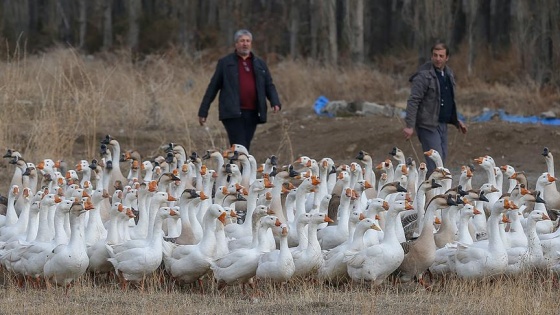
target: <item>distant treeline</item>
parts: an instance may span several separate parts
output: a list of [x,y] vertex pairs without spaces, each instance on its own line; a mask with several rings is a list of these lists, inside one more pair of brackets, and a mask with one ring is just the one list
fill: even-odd
[[369,63],[376,57],[392,54],[403,49],[417,51],[419,63],[428,56],[430,46],[437,40],[446,41],[453,50],[461,49],[466,57],[469,72],[481,50],[497,59],[506,56],[517,58],[522,71],[538,83],[560,85],[560,1],[556,0],[132,0],[5,0],[0,2],[2,16],[1,33],[3,37],[1,53],[5,58],[14,51],[17,44],[30,54],[58,44],[70,45],[88,53],[126,48],[139,55],[175,48],[196,58],[200,52],[224,48],[233,43],[233,32],[242,27],[252,31],[258,44],[257,51],[261,54],[278,58],[311,59],[330,64]]

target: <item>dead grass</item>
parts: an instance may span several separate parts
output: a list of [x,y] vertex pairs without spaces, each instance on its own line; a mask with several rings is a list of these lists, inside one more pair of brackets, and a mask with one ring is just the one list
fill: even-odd
[[96,284],[86,276],[75,284],[66,297],[62,288],[48,291],[44,289],[18,288],[8,279],[0,288],[0,307],[2,313],[19,314],[74,314],[79,312],[89,314],[154,314],[164,310],[168,314],[270,314],[293,314],[297,313],[318,314],[391,314],[395,313],[406,314],[552,314],[556,312],[558,288],[544,275],[527,274],[516,278],[503,278],[486,281],[472,281],[449,279],[443,287],[439,282],[431,291],[415,284],[395,284],[387,283],[378,288],[373,289],[368,286],[354,283],[338,287],[333,287],[312,281],[294,280],[283,286],[274,286],[268,283],[257,283],[259,293],[254,297],[243,296],[238,286],[229,287],[223,292],[218,292],[215,285],[207,280],[205,294],[201,294],[197,288],[174,286],[170,289],[150,278],[144,292],[134,289],[121,291],[115,282]]

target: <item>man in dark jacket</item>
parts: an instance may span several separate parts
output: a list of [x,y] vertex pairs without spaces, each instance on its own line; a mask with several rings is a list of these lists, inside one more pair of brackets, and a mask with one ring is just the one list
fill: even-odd
[[266,63],[252,53],[252,34],[246,30],[239,30],[234,34],[235,46],[235,52],[227,55],[219,60],[215,71],[205,93],[198,112],[199,122],[201,126],[205,124],[210,106],[219,91],[219,119],[223,124],[227,132],[230,144],[241,144],[249,150],[252,139],[258,124],[265,123],[267,119],[267,99],[269,100],[274,113],[280,111],[281,106],[276,89]]
[[[432,48],[431,61],[422,65],[410,79],[412,84],[410,96],[407,101],[406,116],[405,121],[406,125],[403,130],[406,140],[410,139],[415,130],[421,143],[424,152],[433,149],[438,151],[444,163],[447,155],[447,124],[455,125],[463,133],[467,132],[467,126],[458,119],[456,104],[454,98],[455,81],[453,73],[446,64],[449,58],[449,49],[444,43],[437,43]],[[426,157],[429,176],[436,166],[431,158]]]

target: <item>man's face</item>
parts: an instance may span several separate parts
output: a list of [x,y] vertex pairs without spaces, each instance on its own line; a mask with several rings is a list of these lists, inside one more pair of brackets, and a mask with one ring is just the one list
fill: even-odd
[[448,56],[445,49],[434,49],[432,53],[432,55],[431,60],[435,67],[438,69],[442,70],[445,66],[448,60]]
[[247,56],[250,54],[252,46],[252,41],[250,37],[246,35],[241,35],[243,36],[240,36],[235,44],[235,48],[238,54],[242,56]]

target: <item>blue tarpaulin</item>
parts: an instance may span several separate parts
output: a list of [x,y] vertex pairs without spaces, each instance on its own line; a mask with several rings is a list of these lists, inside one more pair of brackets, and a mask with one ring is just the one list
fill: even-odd
[[[503,121],[515,123],[528,124],[538,124],[560,126],[560,118],[551,118],[535,116],[527,116],[511,115],[507,113],[502,109],[497,110],[485,110],[479,115],[472,117],[466,117],[460,114],[459,115],[459,119],[470,122],[488,122],[496,117]],[[324,110],[329,101],[325,96],[319,96],[315,102],[314,109],[317,115],[323,116],[334,117],[334,115]],[[404,110],[400,116],[404,117]]]
[[328,103],[330,101],[324,96],[319,96],[315,102],[314,107],[314,111],[315,111],[317,115],[322,116],[334,117],[334,115],[333,114],[323,110]]

